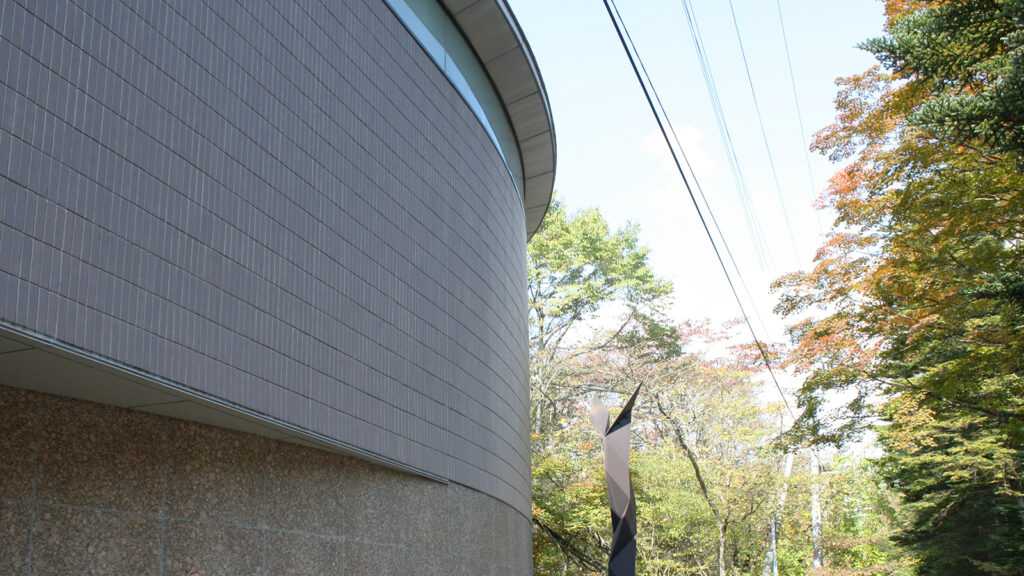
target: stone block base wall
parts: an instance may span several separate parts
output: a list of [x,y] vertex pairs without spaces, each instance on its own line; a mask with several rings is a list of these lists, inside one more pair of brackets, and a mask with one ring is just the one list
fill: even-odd
[[209,576],[360,575],[479,575],[530,574],[530,521],[505,504],[473,490],[388,470],[342,455],[247,434],[136,411],[0,386],[0,565],[3,573],[20,575],[115,574],[182,576],[199,569]]

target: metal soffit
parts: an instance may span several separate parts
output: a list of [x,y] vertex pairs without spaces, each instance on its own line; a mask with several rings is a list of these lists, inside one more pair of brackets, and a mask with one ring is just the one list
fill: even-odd
[[438,0],[449,12],[484,66],[508,114],[520,151],[523,166],[524,188],[523,192],[527,237],[531,237],[539,227],[552,197],[556,158],[555,137],[550,107],[542,78],[531,50],[515,18],[505,0]]

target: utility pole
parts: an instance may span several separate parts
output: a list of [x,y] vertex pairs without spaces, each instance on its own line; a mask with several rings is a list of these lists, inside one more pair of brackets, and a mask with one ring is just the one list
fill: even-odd
[[[770,541],[762,571],[762,576],[778,576],[777,549],[778,536],[781,530],[784,508],[788,490],[788,481],[791,474],[795,455],[792,451],[784,454],[782,480],[775,509],[770,516]],[[780,425],[780,434],[784,432],[786,428],[785,411],[779,411]]]
[[783,512],[788,490],[788,480],[791,474],[794,461],[794,453],[789,453],[785,455],[783,463],[783,479],[778,496],[776,508],[770,515],[770,540],[768,549],[762,571],[762,576],[777,576],[777,545],[778,535],[781,530],[781,525],[783,516]]
[[819,568],[824,567],[824,552],[822,542],[822,514],[820,498],[821,488],[820,476],[821,472],[820,462],[816,450],[811,450],[811,473],[811,526],[812,548],[812,568]]

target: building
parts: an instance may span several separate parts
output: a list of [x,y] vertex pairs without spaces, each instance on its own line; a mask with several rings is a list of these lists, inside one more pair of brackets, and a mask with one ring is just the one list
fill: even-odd
[[294,3],[227,0],[0,0],[0,563],[12,574],[295,574],[531,574],[530,480],[525,243],[547,211],[554,174],[554,135],[544,88],[528,45],[504,0],[300,0]]

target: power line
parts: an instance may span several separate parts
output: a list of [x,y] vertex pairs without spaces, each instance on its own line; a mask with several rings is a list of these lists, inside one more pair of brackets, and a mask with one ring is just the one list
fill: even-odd
[[[808,176],[809,187],[812,203],[816,200],[814,180],[811,165],[809,158],[804,126],[802,119],[802,113],[791,58],[781,5],[781,0],[776,0],[777,8],[779,16],[780,26],[791,83],[796,110],[804,158]],[[820,214],[815,211],[818,227],[819,235],[823,233]]]
[[763,267],[767,266],[774,270],[775,266],[769,247],[763,238],[763,234],[733,142],[707,53],[705,49],[700,29],[688,0],[682,0],[682,4],[702,75],[712,107],[720,137],[724,146],[729,167],[740,201],[746,223],[759,263]]
[[[748,220],[748,229],[751,233],[758,258],[763,270],[766,265],[774,271],[775,266],[770,247],[764,242],[757,217],[752,205],[749,192],[731,136],[710,63],[695,14],[689,0],[681,0],[681,2],[700,65],[706,88],[714,111],[719,133],[726,151],[729,164],[745,215],[752,214],[753,230]],[[754,301],[721,231],[692,167],[689,172],[694,175],[694,182],[707,208],[747,297],[750,302]],[[756,306],[753,306],[754,314],[764,334],[769,333]],[[676,142],[689,168],[689,162],[677,137]],[[671,129],[672,125],[667,113],[662,105],[662,113]],[[653,86],[649,76],[644,68],[644,72],[648,82]],[[634,53],[638,53],[630,38]]]
[[763,121],[746,55],[733,5],[733,1],[729,0],[728,2],[740,50],[758,121],[762,135],[771,171],[777,192],[787,230],[796,261],[800,261],[799,253],[793,233],[788,213],[783,196],[775,165]]
[[[631,51],[624,34],[629,35],[624,22],[618,14],[617,6],[613,12],[614,0],[603,0],[607,12],[614,26],[621,44],[628,57],[635,76],[643,91],[652,113],[655,117],[664,140],[672,155],[675,164],[689,196],[724,274],[731,291],[771,378],[782,399],[787,410],[795,420],[795,415],[774,373],[766,348],[757,336],[727,267],[683,168],[678,155],[672,145],[664,122],[658,112],[651,92],[656,92],[652,82],[649,89],[642,76],[637,63],[642,61],[638,53]],[[723,245],[725,240],[723,235]]]
[[[665,119],[668,129],[685,164],[686,168],[693,177],[694,185],[706,209],[716,233],[721,240],[724,249],[748,300],[753,303],[753,298],[747,285],[743,278],[738,265],[728,244],[721,228],[685,151],[681,143],[663,103],[655,89],[652,93],[661,115]],[[639,67],[647,83],[653,87],[653,83],[642,60],[638,60]],[[768,334],[767,329],[755,305],[752,310],[764,334]],[[628,31],[624,29],[626,38],[633,53],[639,53]],[[621,21],[621,15],[615,6],[616,17]],[[710,88],[714,88],[713,79]],[[731,140],[729,145],[731,149]]]

